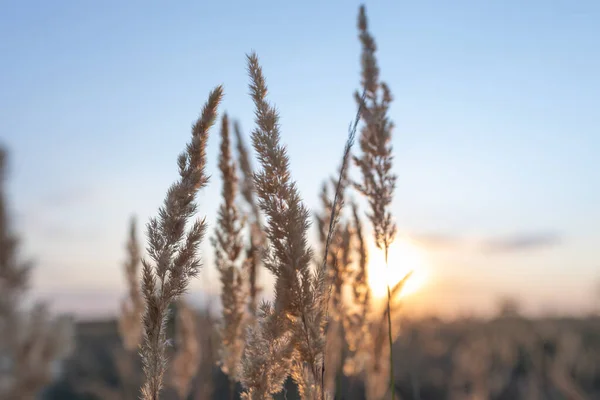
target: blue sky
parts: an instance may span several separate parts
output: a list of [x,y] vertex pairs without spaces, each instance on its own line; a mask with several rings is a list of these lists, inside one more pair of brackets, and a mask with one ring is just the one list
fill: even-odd
[[[188,139],[190,127],[212,86],[225,85],[224,109],[248,132],[252,126],[252,105],[248,95],[244,55],[254,49],[259,54],[270,86],[270,99],[277,104],[294,174],[308,207],[317,208],[319,185],[338,165],[347,127],[356,110],[352,95],[359,82],[359,46],[356,30],[357,2],[179,2],[175,3],[143,2],[22,1],[0,3],[0,141],[10,149],[10,193],[16,226],[23,237],[23,253],[37,261],[33,287],[35,295],[52,300],[57,308],[83,312],[114,312],[124,289],[121,268],[128,217],[134,212],[142,223],[153,214],[176,175],[176,157]],[[488,312],[502,293],[520,297],[532,313],[550,309],[581,313],[595,307],[594,289],[599,281],[600,177],[598,173],[600,84],[600,4],[595,1],[518,1],[488,2],[461,1],[367,2],[368,19],[377,42],[380,67],[396,98],[390,113],[396,125],[393,141],[398,184],[393,208],[401,233],[417,241],[429,259],[432,278],[418,307]],[[217,138],[215,130],[209,145],[211,184],[199,197],[202,211],[211,223],[218,203]],[[205,246],[207,268],[191,288],[194,297],[215,286],[215,274],[210,267],[211,247]]]

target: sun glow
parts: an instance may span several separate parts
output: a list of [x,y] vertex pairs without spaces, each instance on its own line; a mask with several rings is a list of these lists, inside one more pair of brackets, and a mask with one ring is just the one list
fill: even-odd
[[400,295],[402,297],[411,295],[417,293],[425,284],[427,280],[426,262],[422,252],[419,248],[407,239],[399,238],[390,246],[388,257],[388,267],[386,267],[384,250],[378,249],[374,244],[369,248],[368,281],[374,298],[380,299],[387,297],[387,285],[389,284],[391,288],[403,278],[411,271],[413,271],[412,276],[409,278]]

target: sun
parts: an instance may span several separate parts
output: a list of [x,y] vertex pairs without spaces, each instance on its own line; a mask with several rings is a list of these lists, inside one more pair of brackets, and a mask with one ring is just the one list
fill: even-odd
[[399,238],[390,246],[388,257],[389,265],[386,267],[384,251],[377,248],[374,244],[370,246],[369,252],[368,273],[368,281],[373,297],[381,299],[387,297],[387,285],[389,284],[391,288],[403,278],[411,271],[413,271],[412,275],[408,280],[401,293],[401,297],[417,294],[427,281],[426,261],[423,252],[414,244],[409,239]]

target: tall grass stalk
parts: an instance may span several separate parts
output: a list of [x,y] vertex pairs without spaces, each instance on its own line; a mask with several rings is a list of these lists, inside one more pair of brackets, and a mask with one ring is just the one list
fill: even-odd
[[148,246],[147,250],[150,260],[143,260],[142,281],[142,290],[146,307],[143,319],[144,329],[144,339],[140,351],[146,380],[141,389],[142,400],[158,400],[163,386],[163,380],[167,365],[166,352],[167,345],[166,328],[169,306],[185,292],[191,279],[199,273],[201,263],[197,252],[206,230],[205,219],[197,220],[186,230],[186,226],[197,210],[195,199],[196,192],[208,184],[208,177],[205,172],[206,160],[206,148],[210,126],[214,124],[217,114],[217,108],[222,98],[222,89],[219,85],[211,92],[199,118],[192,128],[192,137],[185,150],[178,156],[179,178],[168,190],[163,205],[159,208],[158,217],[151,218],[147,226]]
[[[379,80],[379,70],[375,56],[376,48],[374,37],[369,33],[365,7],[360,6],[358,21],[359,37],[362,47],[361,61],[362,71],[362,87],[366,93],[364,101],[356,92],[355,97],[359,104],[364,104],[364,110],[362,114],[364,123],[361,133],[360,140],[361,155],[354,158],[355,162],[362,174],[362,182],[356,184],[357,189],[367,198],[370,208],[368,215],[373,227],[376,246],[385,252],[386,267],[389,271],[388,252],[396,233],[396,226],[393,221],[390,210],[396,178],[392,171],[392,147],[390,143],[393,124],[389,119],[387,114],[392,97],[388,86]],[[393,343],[391,305],[391,295],[388,281],[387,289],[388,293],[387,306],[388,334],[390,353],[390,388],[392,400],[395,398],[395,391],[393,371],[393,356],[392,347]]]
[[236,166],[231,157],[229,126],[229,118],[223,114],[220,134],[221,140],[219,159],[219,167],[222,179],[222,201],[219,207],[217,218],[217,224],[212,242],[215,252],[215,262],[220,275],[221,284],[222,322],[219,329],[222,342],[220,350],[220,362],[222,371],[227,374],[230,384],[230,395],[233,396],[233,389],[238,378],[238,372],[244,344],[244,334],[247,317],[247,285],[240,266],[240,258],[243,247],[241,235],[244,225],[235,204],[238,180],[236,173]]
[[260,207],[266,216],[266,229],[269,246],[263,258],[264,265],[275,275],[275,295],[273,303],[261,303],[257,325],[250,328],[243,359],[243,383],[246,389],[244,399],[265,399],[280,391],[286,378],[290,373],[303,399],[316,400],[324,396],[321,378],[322,359],[324,355],[324,342],[326,273],[320,265],[314,272],[311,268],[312,252],[307,243],[309,213],[302,201],[295,182],[291,176],[286,148],[281,142],[279,118],[275,108],[266,101],[267,85],[256,55],[252,54],[248,58],[248,69],[251,80],[250,89],[255,106],[256,127],[252,133],[252,142],[262,168],[253,176]]
[[141,292],[139,274],[141,261],[141,254],[136,232],[136,220],[133,216],[130,221],[129,237],[126,246],[127,254],[127,258],[124,264],[124,268],[128,289],[128,294],[121,304],[121,312],[119,316],[118,323],[119,330],[124,346],[128,353],[135,353],[140,343],[142,336],[142,318],[144,310],[144,299]]
[[251,319],[255,319],[258,305],[258,299],[262,288],[258,285],[259,269],[261,262],[261,253],[267,247],[265,233],[263,227],[261,212],[256,197],[256,190],[254,184],[254,173],[250,158],[250,153],[243,138],[239,122],[234,122],[234,132],[236,136],[239,168],[241,172],[240,189],[243,198],[249,207],[249,230],[250,238],[245,257],[244,268],[248,275],[248,286],[249,298],[248,307]]
[[[390,386],[391,396],[392,400],[394,400],[395,396],[394,368],[393,345],[392,322],[391,302],[392,302],[390,286],[388,279],[387,286],[387,312],[388,334],[388,339],[390,350],[389,358],[390,366]],[[387,245],[385,248],[385,258],[386,270],[390,271],[389,270],[389,265],[388,258],[389,248]]]
[[64,317],[52,318],[44,304],[38,302],[30,309],[24,309],[31,276],[32,264],[19,258],[19,238],[12,232],[6,199],[7,154],[4,148],[0,147],[0,398],[7,399],[32,400],[38,398],[43,387],[54,379],[56,362],[69,354],[72,349],[74,331],[72,320]]
[[[344,148],[341,164],[337,181],[335,184],[335,190],[333,200],[329,203],[326,197],[326,186],[324,186],[323,200],[327,212],[328,209],[330,213],[324,244],[323,256],[321,267],[323,271],[327,271],[327,263],[329,259],[329,253],[331,244],[333,237],[336,232],[336,227],[339,221],[339,216],[344,204],[344,195],[348,182],[348,171],[352,147],[354,146],[357,128],[361,118],[366,92],[364,91],[361,97],[356,115],[353,122],[349,125],[348,134]],[[329,281],[327,299],[325,306],[325,319],[329,321],[329,308],[330,298],[333,286],[333,282]],[[325,388],[325,358],[323,356],[321,372],[321,386]],[[325,335],[325,347],[326,345],[327,335]],[[323,228],[321,235],[325,234]],[[335,267],[332,264],[328,267]]]

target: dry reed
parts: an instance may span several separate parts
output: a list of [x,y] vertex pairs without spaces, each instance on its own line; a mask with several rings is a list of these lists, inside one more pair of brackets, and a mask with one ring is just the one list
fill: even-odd
[[354,249],[357,254],[356,267],[351,279],[351,291],[353,308],[348,311],[344,320],[345,326],[345,338],[348,345],[349,354],[344,361],[344,370],[347,376],[356,376],[364,371],[366,358],[370,357],[368,349],[371,340],[368,317],[371,310],[371,291],[368,282],[368,254],[357,204],[352,202],[352,212],[355,241],[355,247]]
[[178,164],[180,177],[168,190],[163,206],[159,208],[158,217],[151,218],[147,226],[148,245],[147,252],[151,261],[143,260],[142,289],[146,305],[143,321],[144,325],[144,339],[141,349],[141,353],[146,380],[141,390],[142,398],[146,400],[158,400],[163,384],[163,379],[166,368],[166,327],[169,305],[185,292],[190,280],[198,274],[201,264],[197,253],[198,247],[204,236],[206,228],[204,220],[197,220],[186,230],[186,225],[195,213],[197,208],[194,199],[197,192],[207,184],[208,178],[205,172],[208,133],[216,118],[218,106],[222,96],[222,89],[220,85],[211,92],[199,118],[192,128],[192,138],[185,151],[178,156]]
[[240,266],[240,259],[243,247],[242,238],[242,232],[244,225],[235,203],[237,191],[237,183],[236,166],[231,157],[228,115],[224,115],[222,119],[219,164],[223,184],[222,189],[222,202],[218,210],[216,231],[212,243],[215,250],[215,262],[220,275],[221,284],[222,320],[220,328],[221,343],[220,356],[220,362],[223,372],[228,375],[232,387],[238,378],[238,371],[244,344],[244,327],[246,316],[247,300],[246,281]]
[[246,389],[244,397],[248,399],[264,399],[281,390],[289,369],[302,397],[308,399],[316,399],[324,395],[321,383],[321,372],[324,347],[324,310],[326,279],[324,268],[319,268],[313,273],[310,267],[312,252],[307,244],[307,233],[309,225],[309,213],[302,203],[295,183],[291,177],[287,152],[281,142],[277,112],[266,100],[267,87],[257,56],[253,54],[248,57],[248,68],[251,81],[250,90],[255,106],[256,127],[252,133],[252,142],[262,169],[254,174],[254,179],[260,207],[267,218],[266,230],[269,246],[264,257],[264,265],[275,275],[275,296],[273,304],[263,303],[260,308],[257,326],[251,327],[243,359],[242,382]]
[[22,308],[28,287],[32,265],[18,259],[18,238],[11,232],[6,201],[7,154],[4,149],[0,147],[0,398],[8,400],[27,400],[36,398],[42,388],[54,378],[54,368],[56,363],[71,352],[73,337],[73,325],[71,319],[65,317],[51,318],[45,305],[38,303],[30,311]]
[[262,257],[261,249],[266,248],[266,239],[264,231],[260,209],[257,202],[254,184],[254,174],[250,159],[249,152],[243,138],[239,123],[235,123],[234,127],[237,143],[239,166],[242,173],[241,188],[241,193],[243,197],[250,209],[250,239],[246,251],[246,256],[244,270],[248,272],[249,309],[251,316],[255,317],[258,304],[258,298],[262,289],[258,284],[259,270]]
[[[343,354],[345,345],[343,337],[344,321],[348,311],[343,300],[343,290],[350,277],[352,264],[351,249],[353,234],[350,224],[344,223],[337,223],[329,243],[329,248],[325,256],[325,250],[329,233],[329,222],[332,215],[336,215],[327,188],[328,186],[326,182],[321,190],[322,213],[316,215],[323,252],[322,256],[325,261],[330,285],[327,327],[326,332],[326,348],[324,385],[328,393],[333,393],[343,360]],[[338,198],[337,216],[343,204],[343,188]],[[331,185],[336,191],[336,180],[331,180]]]
[[131,352],[137,350],[142,338],[142,320],[144,309],[144,299],[141,291],[139,273],[141,262],[141,254],[136,232],[136,219],[132,217],[130,223],[129,238],[126,246],[127,252],[127,259],[124,264],[125,275],[128,287],[128,297],[122,301],[121,308],[121,313],[118,320],[120,333],[122,338],[125,349]]
[[[384,251],[386,266],[388,262],[389,247],[393,241],[396,233],[396,228],[389,210],[397,177],[392,172],[392,148],[390,143],[393,124],[389,119],[387,114],[392,98],[391,93],[387,85],[379,80],[379,70],[375,56],[376,48],[375,41],[368,29],[365,7],[361,5],[358,19],[359,37],[362,47],[361,63],[362,69],[362,78],[361,82],[365,95],[364,100],[359,97],[358,91],[355,95],[358,103],[363,105],[364,109],[362,116],[364,123],[359,140],[361,155],[354,158],[355,162],[362,174],[362,182],[355,184],[356,188],[367,198],[370,208],[368,215],[373,227],[376,246]],[[388,284],[388,308],[387,312],[390,354],[389,366],[390,370],[390,387],[392,400],[395,396],[395,386],[393,382],[393,353],[391,349],[393,343],[391,301],[390,288]]]

